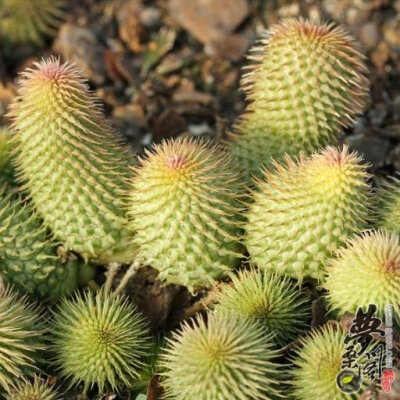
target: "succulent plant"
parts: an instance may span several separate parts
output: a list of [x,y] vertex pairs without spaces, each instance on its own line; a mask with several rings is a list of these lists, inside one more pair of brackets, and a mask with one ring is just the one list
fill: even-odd
[[382,228],[388,231],[393,232],[400,233],[400,180],[392,177],[391,182],[387,182],[382,186],[378,192],[377,197],[378,201],[377,202],[376,212],[377,216],[376,221],[376,225],[378,228]]
[[0,288],[0,395],[5,392],[9,392],[11,388],[27,375],[33,375],[37,367],[36,362],[38,359],[38,352],[42,347],[42,341],[43,327],[40,314],[37,309],[26,303],[26,298],[20,298],[9,289]]
[[293,387],[293,398],[297,400],[309,400],[313,399],[330,400],[357,400],[361,393],[350,395],[341,392],[336,383],[337,376],[341,369],[342,356],[345,350],[345,346],[344,342],[346,335],[344,331],[328,325],[319,330],[313,332],[309,335],[301,340],[301,346],[297,349],[297,353],[294,362],[295,368],[291,373],[291,380]]
[[73,260],[62,261],[57,254],[57,244],[50,240],[41,220],[26,202],[12,191],[7,191],[4,186],[0,191],[0,271],[5,281],[13,284],[14,288],[33,297],[50,300],[55,299],[72,291],[92,278],[94,274],[94,270],[92,266]]
[[159,278],[169,283],[185,285],[192,291],[203,286],[209,286],[218,278],[228,273],[235,265],[240,253],[239,237],[241,233],[239,212],[241,207],[242,186],[240,177],[230,155],[219,145],[212,145],[204,141],[178,138],[155,146],[153,152],[147,152],[147,158],[140,160],[140,167],[134,168],[134,176],[131,184],[129,214],[132,230],[137,231],[134,240],[139,249],[139,255],[159,271]]
[[11,162],[11,152],[12,146],[10,138],[10,134],[8,129],[4,127],[0,127],[0,187],[2,187],[5,183],[9,184],[14,185],[14,169]]
[[143,365],[138,371],[138,375],[135,380],[131,382],[129,389],[137,394],[146,393],[149,386],[154,376],[159,374],[161,370],[159,363],[160,355],[161,351],[163,350],[164,340],[158,337],[152,341],[146,355],[142,359]]
[[139,376],[138,370],[142,367],[141,357],[145,355],[148,347],[147,338],[147,329],[143,319],[131,304],[123,297],[107,294],[103,289],[95,293],[76,294],[74,299],[64,299],[58,309],[54,312],[53,331],[53,347],[56,357],[56,362],[63,376],[71,380],[71,385],[82,383],[85,391],[97,385],[100,393],[108,388],[119,390],[122,385],[129,386],[133,380]]
[[19,382],[17,386],[11,390],[9,394],[6,396],[6,400],[61,400],[61,399],[49,384],[49,383],[42,380],[36,375],[33,382],[26,381],[28,380]]
[[278,351],[274,350],[271,335],[266,335],[262,326],[258,323],[240,315],[229,313],[218,313],[209,315],[207,324],[201,316],[191,322],[185,322],[180,331],[174,333],[161,357],[161,366],[165,368],[163,384],[167,397],[176,400],[185,400],[193,398],[197,400],[237,400],[241,399],[252,400],[265,400],[280,397],[278,386],[279,366],[275,361]]
[[59,60],[52,58],[36,64],[36,68],[28,70],[22,75],[18,98],[14,103],[10,114],[14,119],[16,150],[16,162],[20,177],[25,183],[24,187],[29,191],[34,205],[48,227],[67,250],[73,250],[79,253],[86,259],[92,259],[99,263],[131,261],[137,251],[131,247],[131,233],[127,226],[125,197],[130,174],[129,159],[125,149],[113,134],[104,120],[100,106],[77,70],[67,63],[61,64]]
[[254,202],[250,204],[247,216],[245,242],[252,261],[260,268],[291,276],[302,281],[305,276],[321,280],[326,262],[347,239],[366,228],[370,204],[368,177],[366,166],[362,164],[359,156],[345,147],[341,150],[329,147],[308,157],[302,157],[297,163],[287,156],[285,164],[276,166],[276,171],[264,171],[264,180],[257,180],[258,188],[253,191]]
[[375,304],[379,315],[384,318],[386,305],[391,304],[393,308],[393,319],[400,327],[400,242],[397,234],[383,231],[369,231],[349,241],[346,246],[340,249],[337,258],[331,260],[327,267],[327,276],[323,285],[328,291],[327,299],[331,307],[341,313],[348,312],[355,313],[359,307],[365,308],[370,304]]
[[65,0],[0,0],[0,41],[14,45],[29,43],[37,45],[42,45],[45,37],[53,35],[56,31],[56,29],[63,17],[63,8],[65,4]]
[[237,276],[232,275],[232,284],[224,284],[224,285],[218,297],[218,303],[215,308],[215,312],[230,312],[239,314],[258,321],[263,325],[267,333],[274,334],[274,341],[282,346],[287,344],[291,340],[303,329],[306,327],[307,309],[305,295],[296,288],[290,284],[290,280],[268,272],[254,270],[248,271],[244,270],[239,272]]
[[237,156],[244,171],[250,171],[258,175],[260,166],[272,167],[272,160],[280,161],[284,155],[297,156],[300,151],[309,154],[325,146],[336,143],[341,128],[349,126],[365,106],[368,89],[368,82],[365,76],[366,66],[358,44],[342,27],[335,27],[332,23],[326,24],[303,20],[288,19],[272,27],[261,43],[254,50],[250,58],[252,62],[243,80],[243,84],[249,104],[244,114],[236,125],[232,137],[231,151]]

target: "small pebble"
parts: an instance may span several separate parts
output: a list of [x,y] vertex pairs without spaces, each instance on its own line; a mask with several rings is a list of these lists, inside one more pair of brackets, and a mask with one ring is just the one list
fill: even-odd
[[147,7],[142,10],[140,14],[140,19],[142,23],[145,27],[150,29],[155,28],[160,25],[161,16],[161,12],[158,8],[152,7]]
[[348,136],[345,141],[351,149],[355,150],[361,154],[366,162],[372,164],[372,170],[376,170],[376,169],[385,165],[385,160],[391,146],[390,141],[386,139],[380,137],[374,136],[368,136],[361,134],[357,134]]
[[377,104],[375,107],[368,112],[368,116],[372,125],[375,126],[382,126],[383,122],[384,122],[387,115],[387,105],[385,104]]
[[380,34],[376,23],[374,22],[368,22],[361,27],[360,32],[360,38],[362,42],[364,45],[368,50],[373,49],[377,46],[380,40]]

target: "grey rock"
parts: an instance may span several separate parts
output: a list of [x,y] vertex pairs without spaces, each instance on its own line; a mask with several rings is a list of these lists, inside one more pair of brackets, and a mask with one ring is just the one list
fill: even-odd
[[362,26],[359,33],[361,41],[368,50],[374,49],[378,44],[381,38],[381,36],[378,28],[376,23],[371,21],[364,24]]
[[104,48],[99,41],[93,32],[89,28],[80,27],[70,23],[66,23],[62,25],[56,38],[52,49],[57,53],[61,54],[64,59],[75,64],[82,72],[84,76],[95,83],[100,85],[104,83],[106,79],[105,63],[100,61],[104,58]]
[[141,11],[140,15],[140,19],[142,23],[145,27],[150,29],[153,28],[157,27],[160,23],[161,17],[161,12],[158,8],[154,7],[146,7]]
[[377,104],[374,108],[369,111],[368,114],[370,121],[373,126],[382,126],[383,122],[384,122],[388,112],[387,110],[387,106],[383,104]]
[[355,135],[350,135],[345,139],[345,143],[349,145],[350,148],[356,151],[361,154],[366,162],[371,164],[372,170],[374,170],[385,165],[385,161],[390,147],[390,142],[388,139],[382,138],[375,136],[367,136],[363,134],[357,134]]

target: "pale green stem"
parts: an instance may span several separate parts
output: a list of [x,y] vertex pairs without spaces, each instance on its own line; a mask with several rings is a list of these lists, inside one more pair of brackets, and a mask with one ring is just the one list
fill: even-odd
[[141,265],[140,261],[136,260],[131,264],[123,277],[120,282],[118,286],[114,292],[115,294],[119,294],[126,286],[131,278],[135,275],[137,271],[141,266]]
[[1,275],[0,276],[0,295],[2,295],[5,291],[5,287],[3,279]]
[[219,293],[220,293],[221,289],[221,285],[217,284],[209,290],[207,294],[202,298],[200,299],[190,307],[189,308],[185,310],[183,319],[188,319],[192,317],[199,312],[212,306],[217,301]]
[[106,281],[104,285],[105,292],[108,293],[111,291],[112,286],[115,276],[120,268],[121,264],[117,262],[112,262],[108,264],[107,268],[106,277]]

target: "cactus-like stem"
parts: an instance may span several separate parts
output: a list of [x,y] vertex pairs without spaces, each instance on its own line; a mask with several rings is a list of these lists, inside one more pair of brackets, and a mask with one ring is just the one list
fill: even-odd
[[367,308],[369,304],[376,304],[379,317],[384,318],[386,305],[390,304],[393,308],[393,323],[400,327],[400,242],[398,234],[381,231],[370,231],[349,241],[346,246],[340,249],[337,258],[331,260],[327,267],[327,275],[323,287],[328,290],[327,299],[330,308],[342,314],[347,311],[355,314],[359,307]]
[[224,284],[219,294],[214,312],[230,312],[239,314],[259,322],[265,329],[268,334],[273,333],[275,342],[282,346],[286,345],[298,335],[300,331],[305,330],[307,317],[308,306],[306,305],[307,297],[293,285],[288,278],[282,278],[276,274],[272,274],[267,271],[250,270],[240,271],[237,275],[232,276],[232,285]]
[[35,207],[47,226],[66,249],[78,252],[87,260],[92,259],[98,263],[119,262],[130,262],[136,253],[136,249],[132,244],[132,233],[128,227],[125,198],[127,193],[130,174],[129,158],[126,149],[114,135],[105,121],[98,101],[89,90],[88,86],[76,69],[67,63],[61,64],[59,60],[52,58],[38,63],[35,68],[22,73],[19,89],[19,95],[12,107],[10,114],[14,119],[17,167],[25,188],[29,192]]
[[94,267],[67,256],[64,261],[59,258],[57,252],[57,243],[51,240],[41,220],[29,204],[12,190],[8,192],[4,186],[0,191],[0,271],[6,281],[14,285],[15,289],[27,294],[31,297],[43,300],[54,300],[73,291],[79,286],[87,283],[94,275]]
[[13,46],[21,44],[26,44],[43,45],[46,37],[54,35],[59,24],[64,16],[63,8],[66,4],[66,0],[0,0],[0,41],[3,45],[8,44]]
[[340,149],[330,147],[309,157],[301,157],[297,162],[288,157],[283,165],[276,165],[275,171],[264,172],[264,179],[256,181],[257,187],[253,192],[253,202],[248,206],[245,243],[250,254],[251,261],[261,269],[266,269],[280,274],[289,275],[301,281],[306,277],[322,279],[326,262],[334,255],[336,250],[351,237],[367,228],[371,205],[369,175],[357,154],[349,151],[347,147]]
[[35,376],[33,382],[25,381],[23,380],[16,385],[6,397],[6,400],[58,400],[59,398],[58,394],[54,390],[49,383],[41,379],[37,376]]
[[183,323],[180,331],[173,333],[165,351],[161,353],[161,366],[164,370],[164,387],[166,391],[166,396],[179,400],[185,400],[193,398],[197,400],[207,400],[214,399],[225,400],[258,399],[272,400],[281,397],[278,378],[281,373],[279,365],[275,362],[280,353],[274,347],[270,335],[266,335],[261,325],[247,318],[231,313],[225,314],[209,314],[207,324],[201,315],[192,321]]
[[230,148],[239,160],[243,170],[260,176],[260,165],[271,168],[273,160],[280,161],[285,154],[296,156],[301,152],[309,154],[327,145],[335,144],[342,128],[350,126],[356,117],[365,107],[368,89],[365,60],[355,39],[341,27],[335,27],[332,23],[324,24],[302,20],[288,19],[272,27],[261,42],[252,52],[250,57],[251,63],[243,80],[243,84],[249,104],[244,114],[234,128]]
[[121,387],[127,386],[139,376],[139,370],[143,365],[141,358],[147,354],[148,344],[148,332],[143,318],[124,297],[107,293],[102,289],[96,293],[90,292],[84,294],[78,293],[74,299],[65,299],[54,312],[53,329],[53,350],[56,356],[56,363],[59,367],[63,376],[69,378],[72,384],[83,384],[84,392],[96,385],[101,394],[110,389],[118,391]]
[[208,287],[214,284],[215,280],[225,275],[234,268],[240,256],[241,218],[243,187],[236,165],[231,156],[223,147],[200,140],[178,138],[180,139],[166,141],[154,147],[153,151],[147,153],[146,158],[140,160],[141,166],[134,168],[130,193],[129,216],[132,230],[136,232],[134,241],[139,248],[139,257],[159,271],[159,278],[165,282],[187,286],[192,291],[202,287]]
[[8,288],[0,292],[0,393],[9,392],[13,386],[21,382],[25,376],[32,376],[38,368],[37,362],[41,356],[38,355],[43,348],[43,343],[42,338],[44,331],[40,313],[37,309],[28,304],[25,297],[20,298]]
[[391,181],[385,183],[377,192],[376,221],[377,228],[382,228],[388,231],[393,232],[400,233],[400,180],[396,178],[392,178]]
[[345,342],[346,335],[343,330],[328,325],[319,330],[316,330],[301,340],[300,345],[296,350],[296,355],[293,361],[295,368],[290,372],[291,382],[293,389],[291,393],[292,397],[299,400],[324,399],[337,400],[356,400],[369,380],[367,376],[364,376],[356,393],[351,394],[343,393],[336,384],[336,379],[338,374],[341,370],[341,365],[342,357],[345,351]]
[[12,186],[15,186],[15,173],[14,168],[12,164],[12,149],[11,138],[9,130],[5,127],[0,127],[0,188],[5,184]]

